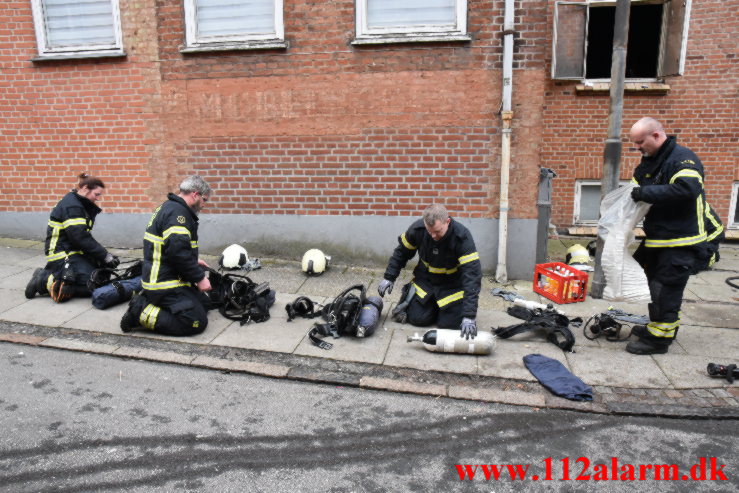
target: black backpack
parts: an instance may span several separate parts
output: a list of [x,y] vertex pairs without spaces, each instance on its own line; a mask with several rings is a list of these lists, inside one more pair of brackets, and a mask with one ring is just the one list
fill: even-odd
[[222,274],[212,269],[208,269],[212,290],[206,293],[208,300],[206,304],[207,309],[218,309],[223,316],[231,320],[239,321],[242,326],[252,321],[257,323],[266,321],[270,319],[269,309],[275,302],[276,291],[270,289],[268,282],[257,284],[246,276],[230,273]]

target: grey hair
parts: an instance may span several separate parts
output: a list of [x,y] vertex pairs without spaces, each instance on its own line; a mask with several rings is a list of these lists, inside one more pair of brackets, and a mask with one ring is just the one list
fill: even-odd
[[180,183],[179,188],[181,193],[188,194],[194,192],[196,192],[203,196],[209,196],[211,193],[211,188],[208,184],[203,178],[198,175],[193,175],[186,178]]
[[425,224],[429,226],[435,225],[437,221],[445,222],[449,217],[448,213],[446,209],[443,205],[439,204],[431,204],[424,210],[423,215],[423,219]]

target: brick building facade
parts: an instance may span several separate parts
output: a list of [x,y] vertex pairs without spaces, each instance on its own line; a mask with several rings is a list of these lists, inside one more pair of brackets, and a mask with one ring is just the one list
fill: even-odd
[[[278,0],[266,3],[282,6],[274,39],[210,44],[186,32],[195,0],[99,0],[118,9],[120,44],[100,53],[44,52],[38,41],[39,12],[35,24],[32,6],[43,7],[50,0],[12,0],[0,3],[0,59],[1,173],[0,222],[6,236],[41,237],[49,210],[83,170],[102,177],[108,186],[96,232],[104,243],[135,247],[149,213],[186,174],[200,173],[210,181],[216,191],[203,214],[201,244],[215,248],[233,242],[289,249],[317,245],[351,256],[388,256],[397,236],[428,203],[437,199],[474,231],[486,271],[495,269],[499,212],[503,1],[473,0],[450,2],[466,12],[465,22],[447,32],[378,34],[356,20],[373,14],[351,0],[327,2]],[[599,179],[609,103],[607,91],[577,90],[578,82],[551,79],[554,1],[514,1],[516,27],[513,72],[513,139],[510,186],[509,241],[510,277],[529,278],[534,261],[537,217],[537,186],[540,165],[556,170],[552,222],[561,227],[574,224],[577,180]],[[731,222],[732,188],[739,179],[736,46],[738,0],[693,2],[684,74],[666,79],[669,89],[661,92],[627,91],[624,109],[624,128],[641,115],[654,115],[706,162],[708,197],[724,221]],[[622,176],[628,177],[637,159],[625,149]]]

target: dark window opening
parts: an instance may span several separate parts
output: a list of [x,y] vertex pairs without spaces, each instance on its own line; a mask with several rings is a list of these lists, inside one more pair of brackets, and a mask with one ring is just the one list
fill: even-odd
[[734,218],[733,222],[736,224],[739,223],[739,188],[737,191],[736,203],[736,207],[734,213]]
[[[651,4],[649,5],[632,5],[630,12],[626,67],[626,78],[653,78],[657,77],[663,4]],[[586,78],[597,79],[610,78],[613,47],[613,37],[615,18],[615,6],[607,7],[593,7],[589,9],[587,58],[586,71]]]

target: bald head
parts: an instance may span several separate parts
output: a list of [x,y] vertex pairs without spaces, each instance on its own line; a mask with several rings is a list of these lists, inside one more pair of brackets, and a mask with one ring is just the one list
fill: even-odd
[[646,157],[653,156],[667,139],[664,129],[660,122],[653,118],[649,117],[644,117],[637,121],[632,127],[630,131],[630,139],[633,143],[636,149],[641,152],[642,156]]

